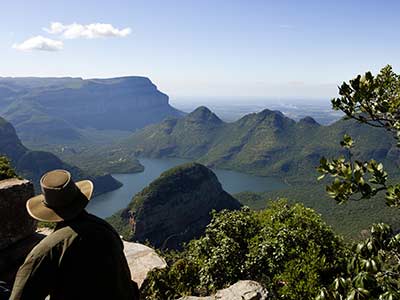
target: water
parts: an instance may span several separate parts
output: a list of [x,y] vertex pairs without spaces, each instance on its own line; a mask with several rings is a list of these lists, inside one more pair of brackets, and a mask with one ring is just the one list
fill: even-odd
[[[189,161],[187,160],[173,158],[175,159],[140,159],[140,161],[145,167],[145,171],[141,173],[125,174],[112,174],[116,179],[124,184],[120,189],[98,196],[92,199],[87,209],[91,213],[103,218],[107,217],[121,209],[127,207],[134,195],[139,192],[163,172],[173,167]],[[257,192],[270,191],[284,187],[285,185],[282,181],[276,178],[254,176],[238,172],[225,170],[221,170],[215,169],[214,171],[222,185],[224,190],[232,194],[244,191],[250,191]]]

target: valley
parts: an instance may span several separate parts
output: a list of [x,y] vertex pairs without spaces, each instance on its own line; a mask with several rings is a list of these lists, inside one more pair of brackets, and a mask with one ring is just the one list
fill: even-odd
[[[146,78],[132,76],[120,78],[84,80],[77,78],[0,78],[0,113],[10,118],[22,140],[33,152],[23,160],[19,159],[25,148],[16,138],[0,147],[0,152],[10,156],[24,174],[37,181],[41,172],[53,166],[69,168],[80,178],[86,174],[98,179],[98,192],[89,206],[90,211],[102,217],[108,217],[128,205],[133,197],[165,171],[184,162],[196,161],[213,169],[225,190],[253,209],[264,209],[269,201],[279,198],[287,198],[292,202],[300,202],[320,212],[326,221],[338,232],[351,239],[358,239],[361,231],[374,222],[385,221],[397,230],[400,226],[396,213],[385,206],[382,200],[369,201],[338,207],[324,192],[325,183],[316,181],[317,173],[315,169],[321,156],[331,157],[348,154],[339,148],[339,142],[344,133],[348,133],[356,140],[355,156],[359,159],[373,158],[384,163],[385,167],[398,176],[399,152],[391,135],[377,129],[365,127],[353,121],[337,120],[341,115],[311,101],[302,106],[300,101],[282,102],[267,101],[272,109],[281,108],[283,112],[264,108],[259,102],[248,102],[247,106],[229,105],[223,106],[209,103],[221,116],[203,105],[189,111],[196,101],[179,106],[184,113],[169,105],[169,97],[161,92]],[[322,124],[307,116],[305,112],[311,112]],[[67,128],[58,125],[60,120],[71,125]],[[68,110],[62,109],[62,103],[71,103]],[[47,163],[52,155],[51,159],[58,163]],[[31,174],[24,170],[32,169]]]

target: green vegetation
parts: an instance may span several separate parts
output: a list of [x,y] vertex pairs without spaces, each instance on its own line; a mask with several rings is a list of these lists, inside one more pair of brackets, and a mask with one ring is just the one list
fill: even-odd
[[269,202],[281,198],[287,198],[290,204],[301,203],[308,207],[313,209],[322,216],[323,220],[333,228],[336,233],[341,235],[347,240],[352,240],[357,241],[362,240],[370,227],[375,223],[387,223],[396,231],[400,230],[400,219],[399,212],[389,207],[385,204],[383,194],[376,197],[362,201],[353,201],[349,202],[344,205],[337,205],[327,194],[325,190],[325,182],[317,182],[315,179],[315,183],[306,185],[294,185],[283,189],[262,193],[246,192],[233,195],[237,199],[244,205],[248,206],[252,209],[259,210],[267,208]]
[[344,259],[346,249],[343,243],[313,210],[306,208],[300,204],[289,205],[286,201],[282,200],[272,204],[268,209],[256,212],[245,208],[239,211],[224,211],[220,213],[214,213],[212,221],[207,227],[205,235],[199,239],[191,241],[182,253],[171,253],[168,257],[169,265],[166,269],[153,271],[144,289],[145,299],[175,299],[186,294],[199,295],[208,294],[218,289],[234,283],[241,279],[254,279],[265,285],[275,298],[284,299],[313,299],[317,294],[320,288],[332,281],[337,273],[344,271]]
[[362,299],[371,300],[375,299],[384,300],[396,300],[400,299],[400,234],[394,235],[390,226],[381,223],[373,225],[370,232],[370,237],[357,244],[353,245],[351,253],[347,257],[347,268],[342,272],[338,274],[331,284],[326,287],[322,288],[315,300],[339,300],[343,299],[350,300]]
[[12,168],[10,160],[6,157],[4,156],[0,156],[0,180],[8,179],[18,177],[14,169]]
[[285,199],[271,203],[267,209],[254,211],[244,208],[238,211],[214,213],[212,222],[208,225],[204,236],[189,243],[183,252],[162,253],[167,259],[168,265],[166,269],[152,271],[142,290],[144,299],[174,299],[186,295],[208,295],[239,280],[250,279],[262,283],[268,290],[272,299],[282,299],[351,300],[360,299],[371,300],[375,299],[386,300],[400,299],[400,234],[394,235],[390,226],[381,223],[372,225],[371,230],[365,232],[365,237],[358,243],[345,244],[322,220],[314,211],[299,204],[290,205]]
[[[371,237],[355,246],[346,271],[335,279],[331,285],[322,289],[317,299],[326,299],[330,300],[345,299],[351,300],[356,299],[400,299],[400,234],[394,235],[392,229],[387,224],[376,224],[371,231]],[[369,71],[363,76],[359,75],[348,83],[343,83],[339,90],[340,97],[332,100],[333,108],[344,112],[348,118],[357,120],[361,124],[365,124],[374,127],[380,128],[395,134],[396,140],[400,139],[400,96],[400,75],[393,73],[391,66],[385,66],[375,78]],[[341,143],[342,147],[348,151],[347,157],[343,156],[329,160],[323,157],[317,170],[323,174],[318,178],[321,179],[327,174],[334,178],[333,182],[325,187],[328,194],[339,203],[345,203],[351,200],[363,200],[370,199],[378,195],[382,191],[386,191],[385,198],[387,206],[400,208],[400,184],[391,184],[388,174],[381,163],[377,162],[373,159],[366,161],[353,154],[354,140],[346,133]],[[399,140],[396,147],[400,147]]]
[[215,174],[209,168],[197,163],[186,163],[168,170],[163,173],[140,192],[135,195],[127,208],[115,214],[108,220],[121,235],[128,240],[135,240],[141,242],[149,241],[155,247],[162,249],[181,249],[183,244],[202,235],[207,225],[211,220],[210,211],[220,211],[224,209],[235,210],[240,209],[241,203],[224,191]]
[[[215,214],[203,237],[188,244],[184,252],[169,254],[169,266],[163,270],[153,271],[144,290],[146,299],[166,298],[171,299],[187,294],[198,295],[208,294],[242,279],[252,279],[261,282],[271,293],[272,299],[365,300],[400,300],[400,234],[395,234],[390,226],[382,223],[373,224],[370,231],[363,230],[357,237],[360,243],[345,245],[315,212],[300,205],[282,201],[270,202],[271,207],[264,209],[266,200],[274,194],[284,193],[294,201],[309,202],[315,209],[324,211],[324,216],[339,228],[350,227],[349,235],[355,229],[360,230],[381,218],[399,228],[398,212],[385,206],[384,197],[388,206],[400,207],[400,185],[393,183],[398,175],[399,158],[395,143],[390,141],[390,133],[379,133],[379,127],[396,134],[396,138],[400,139],[399,108],[400,77],[388,66],[375,78],[369,72],[363,77],[359,76],[348,84],[344,83],[340,89],[341,98],[332,100],[334,108],[342,110],[350,118],[355,119],[359,123],[339,121],[330,128],[340,125],[341,131],[325,131],[325,137],[316,131],[312,139],[318,139],[320,154],[328,150],[330,157],[335,156],[333,148],[325,146],[333,142],[332,135],[344,134],[342,156],[337,159],[321,158],[319,170],[323,175],[318,179],[323,181],[325,174],[336,178],[325,190],[339,203],[348,205],[336,207],[333,202],[321,201],[324,197],[323,183],[306,186],[299,181],[285,191],[277,191],[266,194],[242,193],[235,196],[258,211],[245,210]],[[361,124],[367,124],[378,129],[368,131],[373,133],[374,138],[363,139],[365,126]],[[238,153],[232,152],[225,157],[237,163],[242,149],[247,145],[241,144]],[[395,171],[395,176],[390,179],[383,165],[388,165],[390,170]],[[275,136],[268,136],[274,145],[278,142]],[[384,164],[376,162],[374,158],[379,158]],[[213,152],[211,148],[203,158]],[[356,133],[355,143],[351,137]],[[348,203],[348,200],[363,200]]]
[[309,117],[296,122],[286,117],[280,112],[265,110],[259,113],[250,114],[233,123],[224,123],[205,107],[200,107],[182,119],[168,119],[159,124],[150,126],[138,131],[121,143],[110,147],[112,151],[120,152],[125,155],[129,154],[150,157],[177,157],[193,159],[212,167],[231,169],[263,176],[277,176],[283,178],[291,184],[314,184],[315,170],[319,163],[321,156],[330,157],[337,156],[343,152],[337,146],[337,141],[341,139],[344,133],[348,132],[357,141],[357,150],[355,154],[361,159],[373,159],[381,161],[386,165],[390,166],[392,172],[399,174],[398,168],[400,161],[396,151],[396,146],[389,133],[383,132],[377,128],[368,128],[354,121],[341,120],[329,126],[321,126]]
[[[359,75],[348,83],[343,83],[339,90],[340,97],[332,100],[333,109],[344,111],[348,118],[357,120],[360,124],[364,124],[392,132],[398,141],[397,147],[400,147],[400,95],[400,75],[393,72],[391,66],[385,66],[375,78],[369,71],[363,76]],[[400,184],[391,185],[388,181],[388,174],[381,163],[377,163],[373,158],[368,161],[363,160],[353,153],[354,141],[349,135],[345,133],[344,140],[340,143],[348,152],[348,158],[342,156],[336,159],[329,160],[323,157],[320,162],[319,170],[322,174],[321,179],[327,174],[336,179],[326,188],[328,192],[337,202],[342,203],[357,197],[359,200],[373,197],[382,191],[386,191],[385,199],[388,206],[400,207]]]

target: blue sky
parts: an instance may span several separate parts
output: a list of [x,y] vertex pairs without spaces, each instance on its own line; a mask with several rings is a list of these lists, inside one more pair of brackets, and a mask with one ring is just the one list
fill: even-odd
[[[399,10],[400,1],[292,1],[246,0],[238,1],[210,0],[118,1],[32,0],[26,1],[14,0],[0,2],[0,76],[74,76],[88,78],[133,75],[147,76],[163,91],[173,97],[263,97],[328,98],[336,95],[338,84],[368,70],[375,72],[385,65],[390,63],[398,73],[400,66]],[[83,26],[99,23],[110,24],[116,32],[113,37],[63,36],[63,32],[74,22]],[[54,51],[21,51],[23,42],[37,35],[63,44]],[[56,34],[47,32],[42,28],[50,28],[52,22],[61,23],[64,29]]]

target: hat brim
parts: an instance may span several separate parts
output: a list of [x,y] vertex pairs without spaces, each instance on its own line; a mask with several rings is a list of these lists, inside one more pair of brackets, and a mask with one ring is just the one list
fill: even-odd
[[26,206],[28,213],[35,219],[39,221],[48,222],[59,222],[70,219],[76,216],[86,207],[90,200],[92,196],[94,187],[92,182],[89,180],[85,180],[74,183],[80,190],[79,197],[76,198],[70,206],[55,210],[50,208],[45,205],[44,201],[45,199],[43,194],[36,196],[31,198],[27,201]]

